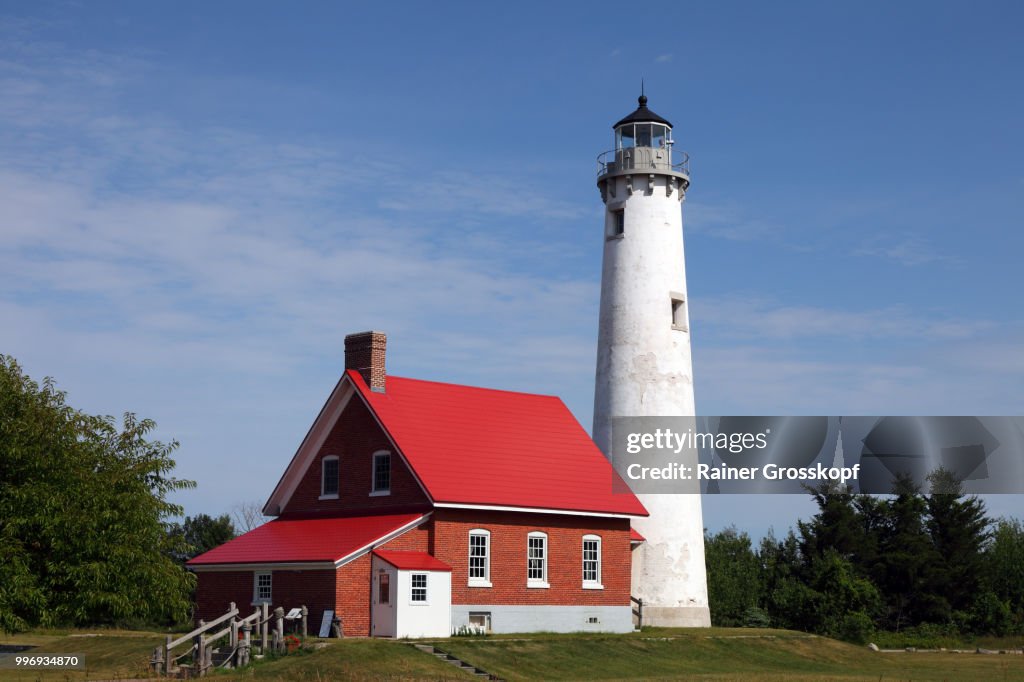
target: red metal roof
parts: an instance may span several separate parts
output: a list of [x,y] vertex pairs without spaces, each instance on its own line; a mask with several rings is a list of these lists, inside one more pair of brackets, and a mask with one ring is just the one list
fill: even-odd
[[349,369],[347,375],[371,407],[435,503],[522,507],[584,512],[647,516],[646,510],[632,493],[613,493],[613,482],[622,480],[565,405],[557,397],[512,392],[388,376],[384,393],[371,391],[358,373]]
[[630,538],[631,542],[640,543],[644,542],[646,538],[633,528],[630,528]]
[[301,562],[335,562],[422,518],[424,514],[394,514],[382,516],[366,516],[342,518],[280,519],[269,522],[189,561],[188,565]]
[[425,552],[376,550],[372,553],[400,570],[452,571],[451,566]]

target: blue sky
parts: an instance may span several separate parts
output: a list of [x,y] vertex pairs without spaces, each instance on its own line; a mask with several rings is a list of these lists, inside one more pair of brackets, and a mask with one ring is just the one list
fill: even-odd
[[[698,411],[704,414],[1024,414],[1024,273],[1024,100],[1020,2],[683,3],[638,7],[615,3],[5,3],[0,7],[0,352],[15,356],[33,377],[54,376],[73,404],[94,413],[136,412],[159,422],[159,437],[179,439],[178,472],[200,486],[179,498],[189,513],[218,513],[268,495],[342,369],[344,334],[374,328],[389,333],[389,370],[394,374],[560,395],[588,429],[591,417],[603,209],[594,182],[595,156],[611,146],[611,123],[632,110],[643,77],[652,109],[674,122],[677,146],[691,153],[693,180],[684,213]],[[813,509],[803,497],[731,498],[705,501],[706,526],[782,530]],[[996,513],[1024,515],[1023,498],[1005,495],[988,501]]]

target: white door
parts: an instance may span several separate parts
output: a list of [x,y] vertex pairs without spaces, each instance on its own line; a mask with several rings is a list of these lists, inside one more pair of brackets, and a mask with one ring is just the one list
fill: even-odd
[[395,608],[397,585],[397,578],[396,571],[386,563],[374,558],[373,565],[372,589],[371,630],[372,636],[391,637],[396,636],[396,613]]

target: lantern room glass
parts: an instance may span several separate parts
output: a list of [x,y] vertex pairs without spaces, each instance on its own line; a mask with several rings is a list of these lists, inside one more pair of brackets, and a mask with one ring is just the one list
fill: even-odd
[[666,148],[670,139],[667,126],[654,123],[632,123],[622,125],[616,129],[616,150],[638,147]]
[[635,146],[635,139],[634,126],[630,124],[628,125],[624,125],[616,129],[616,149],[627,149]]

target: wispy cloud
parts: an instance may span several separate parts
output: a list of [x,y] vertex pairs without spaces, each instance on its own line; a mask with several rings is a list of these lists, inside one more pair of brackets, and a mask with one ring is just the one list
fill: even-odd
[[698,234],[733,241],[748,241],[770,239],[780,239],[784,236],[780,229],[761,220],[750,218],[737,206],[725,204],[714,204],[687,200],[684,211],[685,230],[690,234]]
[[[89,386],[88,397],[75,403],[101,412],[138,409],[184,441],[180,474],[208,480],[218,466],[231,467],[224,451],[245,452],[254,472],[248,477],[225,476],[223,495],[246,500],[263,481],[262,470],[279,474],[281,452],[288,453],[340,369],[343,335],[366,328],[385,329],[392,339],[391,370],[423,377],[563,394],[589,374],[596,317],[597,273],[585,280],[554,267],[567,249],[544,226],[586,218],[592,207],[574,205],[527,174],[479,174],[434,163],[426,176],[413,148],[404,155],[361,156],[366,146],[344,138],[296,137],[284,140],[224,126],[191,127],[160,115],[133,113],[116,102],[122,89],[151,65],[96,53],[81,59],[58,46],[7,44],[17,58],[0,62],[0,232],[0,351],[14,354],[35,373],[55,374],[66,388]],[[195,492],[209,509],[215,492]],[[225,419],[225,411],[248,411]],[[282,426],[282,414],[296,421]]]
[[956,258],[937,252],[927,239],[916,236],[905,236],[893,240],[884,238],[875,238],[854,251],[854,256],[879,257],[893,260],[903,265],[913,267],[937,262],[956,263]]
[[673,57],[672,53],[666,53],[659,55],[655,58],[655,62],[660,63],[664,63],[671,62]]
[[913,310],[898,306],[859,310],[848,310],[815,306],[781,304],[770,299],[728,296],[701,299],[694,303],[693,313],[696,321],[709,333],[721,338],[791,339],[811,340],[833,337],[862,340],[871,339],[912,339],[947,340],[980,337],[990,333],[997,324],[993,321],[952,316],[935,311]]

